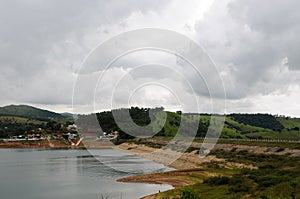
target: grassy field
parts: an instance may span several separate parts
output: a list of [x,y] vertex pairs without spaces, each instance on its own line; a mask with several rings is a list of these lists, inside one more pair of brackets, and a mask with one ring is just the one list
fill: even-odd
[[[274,121],[278,123],[277,125],[281,125],[283,127],[280,129],[276,129],[266,128],[259,126],[264,124],[263,122],[259,123],[258,122],[258,126],[251,125],[247,123],[239,121],[229,115],[225,116],[225,121],[220,138],[239,139],[273,139],[296,140],[300,140],[300,118],[277,117],[268,115],[266,116],[270,117],[274,123]],[[168,117],[163,129],[164,136],[174,136],[178,132],[178,128],[181,124],[181,120],[191,124],[195,120],[192,118],[198,117],[203,125],[209,126],[212,130],[216,130],[216,125],[214,125],[214,120],[211,121],[211,116],[203,114],[201,115],[190,114],[188,115],[180,115],[177,113],[167,112]],[[202,135],[205,136],[205,128]],[[222,116],[213,116],[217,118]],[[249,116],[250,119],[255,116]],[[185,127],[189,129],[189,126]]]
[[299,118],[295,118],[281,117],[277,117],[277,120],[281,122],[280,123],[284,125],[285,128],[289,128],[291,129],[296,127],[300,127],[300,120]]

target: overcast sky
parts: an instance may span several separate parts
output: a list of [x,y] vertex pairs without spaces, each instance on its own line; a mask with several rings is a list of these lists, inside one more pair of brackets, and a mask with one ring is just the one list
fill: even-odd
[[[72,112],[73,88],[79,78],[85,82],[99,80],[99,74],[95,71],[82,75],[80,71],[88,54],[101,43],[123,32],[143,28],[158,28],[171,30],[184,35],[196,42],[202,47],[215,65],[223,82],[226,93],[226,112],[258,112],[296,116],[300,117],[300,36],[300,1],[294,0],[224,0],[220,1],[208,0],[192,0],[188,1],[176,0],[165,1],[155,0],[98,1],[70,0],[0,0],[0,105],[17,104],[28,104],[60,112]],[[144,51],[131,54],[121,59],[105,72],[99,85],[88,85],[95,93],[96,110],[111,109],[113,103],[117,107],[134,105],[147,106],[163,106],[171,110],[182,109],[189,112],[198,111],[189,88],[196,88],[195,94],[200,103],[200,112],[209,112],[211,99],[204,90],[204,83],[197,79],[194,72],[172,56],[163,52]],[[81,92],[77,97],[76,112],[89,112],[92,101],[84,98],[85,94]],[[214,99],[216,103],[213,112],[224,112],[221,106],[223,99]],[[203,79],[214,80],[213,76],[206,75]],[[85,84],[80,90],[89,90]],[[210,85],[211,88],[217,89],[216,85]],[[110,97],[115,92],[113,102]],[[97,71],[104,72],[101,66]],[[138,65],[146,65],[135,68]]]

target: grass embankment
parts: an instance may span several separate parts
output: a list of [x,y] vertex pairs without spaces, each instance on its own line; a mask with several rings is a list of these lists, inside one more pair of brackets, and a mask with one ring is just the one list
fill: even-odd
[[176,188],[178,188],[184,186],[192,185],[198,183],[202,183],[204,179],[208,178],[208,177],[224,175],[229,176],[234,175],[232,174],[237,173],[236,170],[225,168],[217,170],[211,168],[207,168],[203,167],[201,168],[188,169],[184,169],[172,171],[161,173],[148,174],[144,175],[132,176],[124,178],[117,180],[120,182],[144,182],[156,184],[169,184]]
[[[178,199],[187,198],[203,198],[207,199],[230,198],[248,198],[277,199],[300,198],[300,161],[299,157],[293,157],[286,153],[280,153],[283,151],[296,151],[288,148],[298,148],[296,143],[287,143],[253,142],[239,142],[237,145],[231,141],[222,144],[227,144],[232,146],[231,150],[215,150],[210,153],[208,157],[216,157],[208,161],[204,161],[198,164],[197,168],[180,170],[163,173],[145,175],[126,178],[120,181],[157,183],[164,183],[173,185],[175,189],[145,197],[146,199],[155,198],[161,199],[170,198]],[[148,139],[131,141],[136,143],[141,142],[142,146],[153,147],[154,150],[166,144],[170,140],[166,139],[158,141],[152,138],[150,143]],[[242,149],[246,147],[253,147],[259,151],[250,152]],[[269,154],[261,149],[271,149],[274,151]],[[186,153],[182,156],[190,157],[190,153]],[[185,159],[188,166],[189,164],[189,159]],[[240,149],[233,146],[242,146]],[[259,143],[259,147],[254,145]],[[249,145],[240,145],[245,143]]]
[[[196,193],[199,198],[213,199],[220,198],[265,198],[263,199],[272,198],[276,199],[283,198],[287,199],[290,198],[300,198],[300,191],[299,187],[300,183],[300,163],[298,158],[294,158],[287,156],[256,154],[252,154],[245,151],[241,152],[227,152],[219,150],[213,153],[218,156],[216,157],[228,159],[226,160],[242,163],[250,163],[258,166],[258,169],[253,170],[245,169],[235,169],[235,173],[231,176],[227,176],[222,173],[222,177],[208,177],[202,182],[186,187],[173,190],[158,194],[156,198],[181,198],[183,192],[189,192]],[[214,171],[220,170],[220,167],[215,167]]]

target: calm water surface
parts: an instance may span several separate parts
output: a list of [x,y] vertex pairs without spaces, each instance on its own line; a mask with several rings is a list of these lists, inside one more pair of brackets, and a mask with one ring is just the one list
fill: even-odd
[[113,199],[133,199],[172,188],[170,185],[157,185],[116,182],[116,179],[137,174],[168,170],[163,165],[115,150],[105,149],[88,151],[84,150],[48,150],[26,149],[0,149],[0,190],[1,198],[6,199],[101,199],[101,195]]

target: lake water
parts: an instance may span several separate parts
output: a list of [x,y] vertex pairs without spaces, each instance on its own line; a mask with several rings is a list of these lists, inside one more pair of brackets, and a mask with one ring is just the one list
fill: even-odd
[[116,150],[106,149],[88,151],[84,150],[48,150],[26,149],[0,149],[0,198],[7,199],[102,199],[101,194],[104,198],[113,199],[133,199],[173,188],[168,185],[158,185],[138,183],[128,183],[116,182],[117,179],[131,175],[169,170],[162,165],[122,152]]

